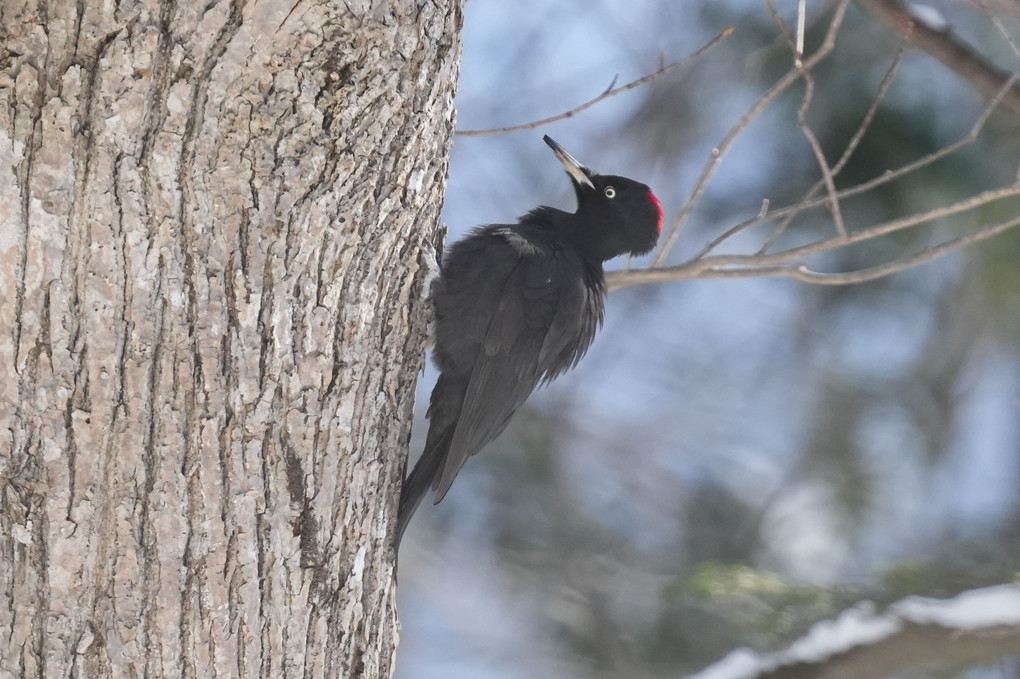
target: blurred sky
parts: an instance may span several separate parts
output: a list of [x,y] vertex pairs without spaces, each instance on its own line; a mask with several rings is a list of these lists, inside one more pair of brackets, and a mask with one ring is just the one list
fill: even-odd
[[[966,256],[954,256],[872,286],[849,303],[803,283],[766,279],[706,280],[627,290],[611,294],[605,327],[580,367],[531,397],[534,418],[521,414],[504,436],[467,464],[441,506],[422,504],[405,538],[400,558],[398,679],[586,676],[567,647],[547,634],[550,615],[572,624],[569,607],[552,609],[543,591],[520,585],[526,578],[508,573],[493,533],[510,512],[555,537],[557,516],[530,516],[548,505],[516,489],[501,471],[524,457],[516,440],[530,436],[529,422],[547,416],[559,422],[548,454],[576,492],[576,504],[608,531],[620,532],[629,551],[613,556],[634,574],[617,581],[640,583],[676,553],[679,562],[691,555],[698,488],[719,488],[762,512],[753,565],[792,581],[831,585],[864,580],[898,560],[929,556],[951,536],[980,536],[1020,517],[1020,378],[1014,337],[976,331],[987,319],[960,312],[958,322],[944,317],[969,306]],[[443,218],[453,241],[477,224],[511,221],[540,203],[570,209],[575,203],[568,179],[540,137],[549,134],[596,171],[630,176],[653,186],[669,217],[682,207],[711,149],[761,92],[782,46],[764,0],[593,2],[589,0],[470,0],[465,8],[464,55],[458,102],[459,129],[485,129],[535,120],[570,109],[615,83],[628,82],[695,50],[732,23],[736,33],[691,66],[655,85],[622,94],[564,122],[512,134],[456,140]],[[764,115],[732,149],[670,261],[680,262],[730,225],[752,216],[778,190],[791,199],[817,178],[792,114],[799,98]],[[935,143],[946,144],[965,134],[984,104],[971,89],[922,54],[908,57],[888,102],[899,111],[924,109]],[[959,334],[962,358],[951,367],[949,440],[933,463],[929,429],[917,415],[914,394],[932,356],[954,356],[941,345]],[[808,453],[840,422],[825,409],[853,409],[852,441],[864,500],[843,504],[836,495],[854,491],[854,482],[828,483],[830,457],[815,462]],[[878,49],[868,41],[884,34],[890,57],[896,39],[873,24],[866,38],[844,33],[840,68],[852,68],[854,55]],[[423,415],[436,375],[431,366],[420,381],[412,460],[418,457],[427,427]],[[982,31],[980,19],[949,3],[933,3],[964,34]],[[858,74],[873,91],[890,61],[877,59]],[[730,249],[753,252],[763,239],[759,230],[736,238]],[[882,208],[860,205],[861,219],[882,219]],[[836,270],[854,260],[820,259],[819,269]],[[775,3],[792,26],[797,2]],[[847,27],[866,26],[868,20],[853,6]],[[811,19],[818,19],[832,3],[810,2]],[[813,109],[822,120],[833,101],[820,100]],[[930,397],[935,422],[940,404]]]

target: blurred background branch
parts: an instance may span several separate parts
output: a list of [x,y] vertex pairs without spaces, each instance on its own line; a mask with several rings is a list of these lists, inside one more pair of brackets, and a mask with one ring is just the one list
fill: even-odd
[[[855,0],[859,5],[920,49],[932,56],[986,96],[993,97],[1011,77],[1011,73],[998,67],[986,57],[955,35],[949,25],[937,13],[926,21],[927,15],[898,0]],[[1003,103],[1015,113],[1020,113],[1020,89],[1013,82],[1002,97]],[[1002,3],[1015,9],[1016,5],[1012,1]],[[984,6],[993,6],[991,1]]]

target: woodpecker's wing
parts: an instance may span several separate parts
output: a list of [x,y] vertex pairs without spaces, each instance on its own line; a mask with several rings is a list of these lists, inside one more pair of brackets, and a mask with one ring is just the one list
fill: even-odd
[[585,266],[577,256],[558,248],[529,240],[512,231],[502,233],[510,247],[500,254],[517,258],[505,279],[489,317],[485,333],[471,369],[463,404],[440,476],[436,481],[436,504],[442,499],[465,461],[501,433],[514,413],[543,379],[553,376],[572,366],[588,348],[601,317],[601,302],[585,284]]

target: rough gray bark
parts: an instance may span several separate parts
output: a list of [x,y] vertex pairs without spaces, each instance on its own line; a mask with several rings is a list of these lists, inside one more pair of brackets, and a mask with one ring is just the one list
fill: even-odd
[[236,0],[137,2],[0,0],[0,677],[214,677],[387,677],[392,672],[397,630],[390,531],[408,438],[425,322],[417,249],[434,234],[446,178],[460,50],[460,0],[308,2]]

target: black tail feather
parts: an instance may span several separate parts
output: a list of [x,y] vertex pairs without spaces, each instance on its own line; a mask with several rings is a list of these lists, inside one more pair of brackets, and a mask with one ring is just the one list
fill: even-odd
[[437,451],[426,448],[418,462],[405,480],[402,487],[398,512],[396,546],[398,550],[404,532],[411,518],[435,479],[439,474],[442,459],[440,455],[435,454]]
[[398,511],[396,546],[398,550],[404,532],[412,516],[428,491],[437,487],[456,427],[463,398],[462,390],[449,388],[449,380],[441,376],[432,395],[429,412],[430,426],[423,453],[404,482],[402,487]]
[[[398,550],[404,532],[411,518],[427,492],[434,488],[442,473],[442,465],[452,439],[453,427],[434,440],[427,443],[422,455],[404,482],[399,503],[397,529],[396,546]],[[430,435],[434,432],[431,428]]]

